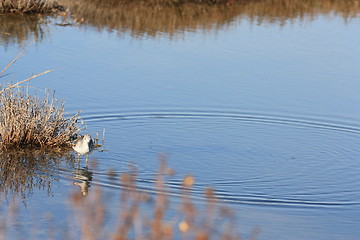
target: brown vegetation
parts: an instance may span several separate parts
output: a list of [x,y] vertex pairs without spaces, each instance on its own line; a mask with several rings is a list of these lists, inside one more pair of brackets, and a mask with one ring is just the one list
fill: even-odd
[[[49,91],[45,91],[44,96],[40,98],[36,93],[32,96],[29,92],[29,88],[20,88],[19,85],[24,82],[51,71],[49,70],[9,86],[4,86],[0,87],[0,147],[8,149],[15,147],[38,147],[42,148],[47,147],[71,147],[71,139],[80,129],[78,125],[79,118],[77,114],[68,118],[64,116],[64,102],[60,103]],[[16,58],[6,66],[0,73],[1,78],[6,70],[18,59]]]
[[23,14],[38,13],[47,13],[52,12],[60,7],[58,5],[55,0],[0,0],[0,13],[15,13],[19,14],[19,13]]
[[[89,14],[97,9],[103,11],[102,17],[107,18],[114,18],[113,10],[121,8],[127,5],[144,7],[149,7],[153,10],[157,8],[162,8],[166,11],[166,7],[179,7],[191,4],[194,9],[196,5],[205,7],[210,6],[229,6],[236,9],[239,14],[247,14],[251,16],[255,15],[260,18],[264,17],[287,18],[302,17],[316,13],[328,13],[330,12],[339,13],[347,17],[356,16],[359,12],[360,5],[358,0],[268,0],[135,0],[137,1],[129,0],[57,0],[0,0],[0,13],[46,13],[64,11],[66,6],[73,13],[80,10]],[[185,13],[181,9],[180,12]],[[78,9],[76,6],[80,6]]]
[[70,146],[71,137],[75,135],[79,130],[77,126],[78,114],[68,118],[64,118],[64,103],[58,103],[58,100],[48,93],[42,98],[31,95],[20,89],[9,89],[0,94],[0,134],[1,140],[0,145],[5,148],[18,147],[61,147]]

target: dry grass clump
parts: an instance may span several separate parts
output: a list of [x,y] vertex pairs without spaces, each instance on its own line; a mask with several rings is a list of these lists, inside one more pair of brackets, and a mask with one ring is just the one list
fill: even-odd
[[[43,97],[38,96],[36,92],[33,96],[29,92],[29,87],[21,88],[20,84],[53,70],[49,70],[9,86],[0,86],[0,148],[7,149],[18,147],[24,148],[35,147],[45,148],[46,147],[71,147],[71,140],[80,130],[78,122],[79,118],[78,114],[67,118],[64,114],[64,102],[60,102],[48,91],[45,92]],[[23,53],[22,51],[18,56],[7,65],[0,73],[0,78],[6,76],[4,73]]]
[[69,118],[64,117],[64,102],[59,104],[58,100],[48,93],[42,98],[33,96],[18,88],[14,89],[9,89],[0,94],[0,135],[1,139],[0,146],[5,148],[18,147],[59,147],[70,146],[70,140],[79,130],[77,123],[79,118],[77,114]]
[[0,12],[3,13],[19,13],[23,14],[38,13],[47,13],[52,12],[57,9],[59,8],[59,7],[56,1],[52,0],[0,0]]

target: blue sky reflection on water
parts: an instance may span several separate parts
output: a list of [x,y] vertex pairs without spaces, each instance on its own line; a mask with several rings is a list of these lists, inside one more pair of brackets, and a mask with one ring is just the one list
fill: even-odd
[[[93,132],[107,128],[106,143],[107,153],[94,152],[93,158],[100,160],[100,172],[108,168],[118,168],[130,160],[136,162],[140,170],[140,176],[146,178],[157,166],[156,156],[160,151],[169,154],[169,164],[181,175],[189,173],[194,174],[199,184],[199,190],[208,185],[215,186],[224,197],[229,196],[239,202],[229,204],[236,209],[239,216],[239,224],[246,235],[256,225],[262,229],[259,239],[358,239],[359,201],[356,197],[359,193],[358,183],[359,136],[360,70],[359,19],[354,19],[346,24],[340,17],[319,17],[313,21],[296,22],[281,27],[277,24],[251,24],[244,20],[216,33],[185,32],[181,39],[169,41],[168,37],[135,39],[125,34],[120,38],[114,33],[74,27],[54,27],[42,42],[29,44],[25,55],[11,69],[17,79],[22,79],[32,74],[53,68],[57,70],[31,82],[32,87],[56,89],[56,97],[66,100],[66,109],[71,113],[82,110],[81,116],[87,119],[88,131]],[[2,63],[16,55],[18,49],[14,45],[3,52]],[[62,199],[55,196],[46,203],[50,207]],[[284,204],[266,205],[258,202],[276,200]],[[30,210],[43,207],[29,199]],[[311,203],[313,207],[298,205],[297,200]],[[95,173],[93,177],[100,184],[104,179]],[[328,207],[321,205],[329,202],[341,205]],[[63,179],[61,188],[72,185]],[[37,199],[36,192],[31,199]]]
[[[359,96],[355,93],[360,87],[360,82],[353,80],[360,75],[357,65],[360,59],[358,46],[355,42],[359,37],[356,20],[346,25],[339,19],[325,19],[321,18],[313,22],[283,26],[274,25],[254,26],[244,22],[232,30],[213,35],[185,33],[184,40],[170,41],[166,38],[158,39],[137,40],[126,36],[119,38],[114,34],[74,28],[59,28],[51,32],[45,42],[28,48],[27,53],[13,69],[22,68],[21,75],[16,70],[16,74],[19,79],[32,73],[36,73],[51,68],[58,68],[56,72],[49,74],[46,79],[33,81],[32,85],[54,89],[67,100],[67,107],[74,111],[78,109],[112,109],[122,107],[138,108],[142,109],[164,107],[195,108],[224,108],[279,113],[289,112],[307,115],[336,115],[347,118],[358,117],[357,101]],[[92,104],[79,104],[79,100],[86,97]],[[16,53],[13,51],[7,51],[8,59]],[[26,61],[33,61],[33,65],[25,65]]]

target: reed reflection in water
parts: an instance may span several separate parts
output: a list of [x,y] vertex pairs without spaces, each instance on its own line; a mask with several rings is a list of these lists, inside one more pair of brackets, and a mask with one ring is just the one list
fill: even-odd
[[81,166],[77,166],[75,157],[72,151],[58,151],[34,150],[20,150],[5,151],[0,151],[0,194],[7,196],[11,194],[15,196],[20,196],[25,199],[32,194],[35,189],[38,189],[45,192],[50,196],[52,193],[52,187],[53,183],[59,181],[60,176],[64,174],[58,171],[64,165],[66,165],[68,169],[74,169],[73,177],[76,181],[81,173],[76,172]]
[[359,16],[360,8],[359,2],[355,0],[344,1],[340,0],[316,0],[312,1],[296,0],[231,1],[230,4],[203,4],[186,2],[175,4],[161,4],[157,1],[153,2],[145,1],[124,1],[112,0],[108,1],[90,0],[80,0],[76,1],[62,0],[59,2],[68,9],[63,15],[62,19],[51,20],[47,15],[26,16],[0,15],[0,41],[6,46],[10,44],[24,44],[27,40],[39,42],[49,34],[51,25],[57,25],[65,27],[72,26],[93,26],[100,30],[104,29],[117,32],[120,36],[124,34],[129,34],[133,37],[139,38],[144,37],[150,37],[154,38],[167,36],[171,39],[175,39],[184,35],[186,31],[195,32],[200,31],[204,33],[216,32],[230,27],[235,24],[239,24],[238,18],[248,18],[252,24],[260,24],[269,23],[283,25],[291,22],[296,19],[304,21],[310,21],[319,15],[339,15],[343,17],[344,21],[348,21],[352,18]]
[[155,37],[167,34],[172,37],[182,34],[186,31],[216,31],[230,26],[235,23],[236,18],[241,17],[250,19],[254,24],[269,23],[276,23],[281,25],[295,19],[310,20],[316,16],[321,14],[330,15],[330,14],[341,15],[346,21],[350,18],[358,16],[360,9],[359,2],[354,0],[347,1],[335,0],[316,0],[312,1],[296,0],[284,0],[276,1],[272,0],[254,1],[231,1],[226,4],[202,4],[176,1],[177,4],[159,4],[157,0],[151,1],[124,1],[112,0],[108,1],[90,0],[71,1],[63,0],[62,3],[69,8],[72,17],[76,22],[86,26],[90,25],[100,29],[116,30],[120,33],[129,33],[133,36],[148,36]]
[[33,41],[38,42],[42,41],[45,37],[50,34],[49,24],[42,16],[28,15],[23,15],[19,16],[13,15],[0,15],[0,44],[3,44],[5,46],[16,44],[22,45],[29,41]]

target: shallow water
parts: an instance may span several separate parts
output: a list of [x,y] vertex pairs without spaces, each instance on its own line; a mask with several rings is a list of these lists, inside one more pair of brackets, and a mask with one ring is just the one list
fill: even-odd
[[[53,210],[56,219],[63,219],[62,206],[68,191],[81,188],[73,185],[74,181],[90,183],[89,192],[93,185],[102,185],[111,192],[117,192],[122,188],[107,177],[108,169],[121,173],[127,171],[129,162],[138,168],[141,187],[149,192],[153,190],[152,182],[158,165],[157,155],[164,152],[168,157],[168,164],[177,172],[168,185],[175,198],[183,175],[191,174],[195,177],[194,198],[203,201],[202,192],[208,186],[214,187],[222,200],[236,210],[241,236],[248,236],[254,227],[260,227],[259,239],[359,239],[360,233],[358,226],[360,205],[359,196],[360,145],[359,102],[360,78],[359,18],[345,19],[341,16],[320,14],[313,19],[296,18],[283,25],[278,22],[257,24],[245,17],[237,17],[224,27],[209,31],[190,29],[181,32],[181,38],[165,33],[151,37],[135,35],[125,31],[100,29],[86,25],[62,27],[55,24],[61,19],[51,20],[46,26],[47,31],[41,39],[35,41],[28,37],[26,53],[12,68],[7,78],[23,79],[31,74],[54,68],[58,70],[32,81],[31,85],[40,89],[47,87],[56,91],[56,96],[66,102],[66,109],[71,115],[81,109],[81,116],[87,125],[86,132],[93,135],[106,129],[104,152],[97,151],[90,155],[90,162],[98,162],[97,167],[85,168],[84,161],[79,171],[70,163],[58,163],[45,172],[55,178],[49,195],[43,190],[37,190],[25,199],[24,216],[38,213],[40,220],[44,208]],[[5,65],[18,51],[19,45],[2,41],[1,66]]]

